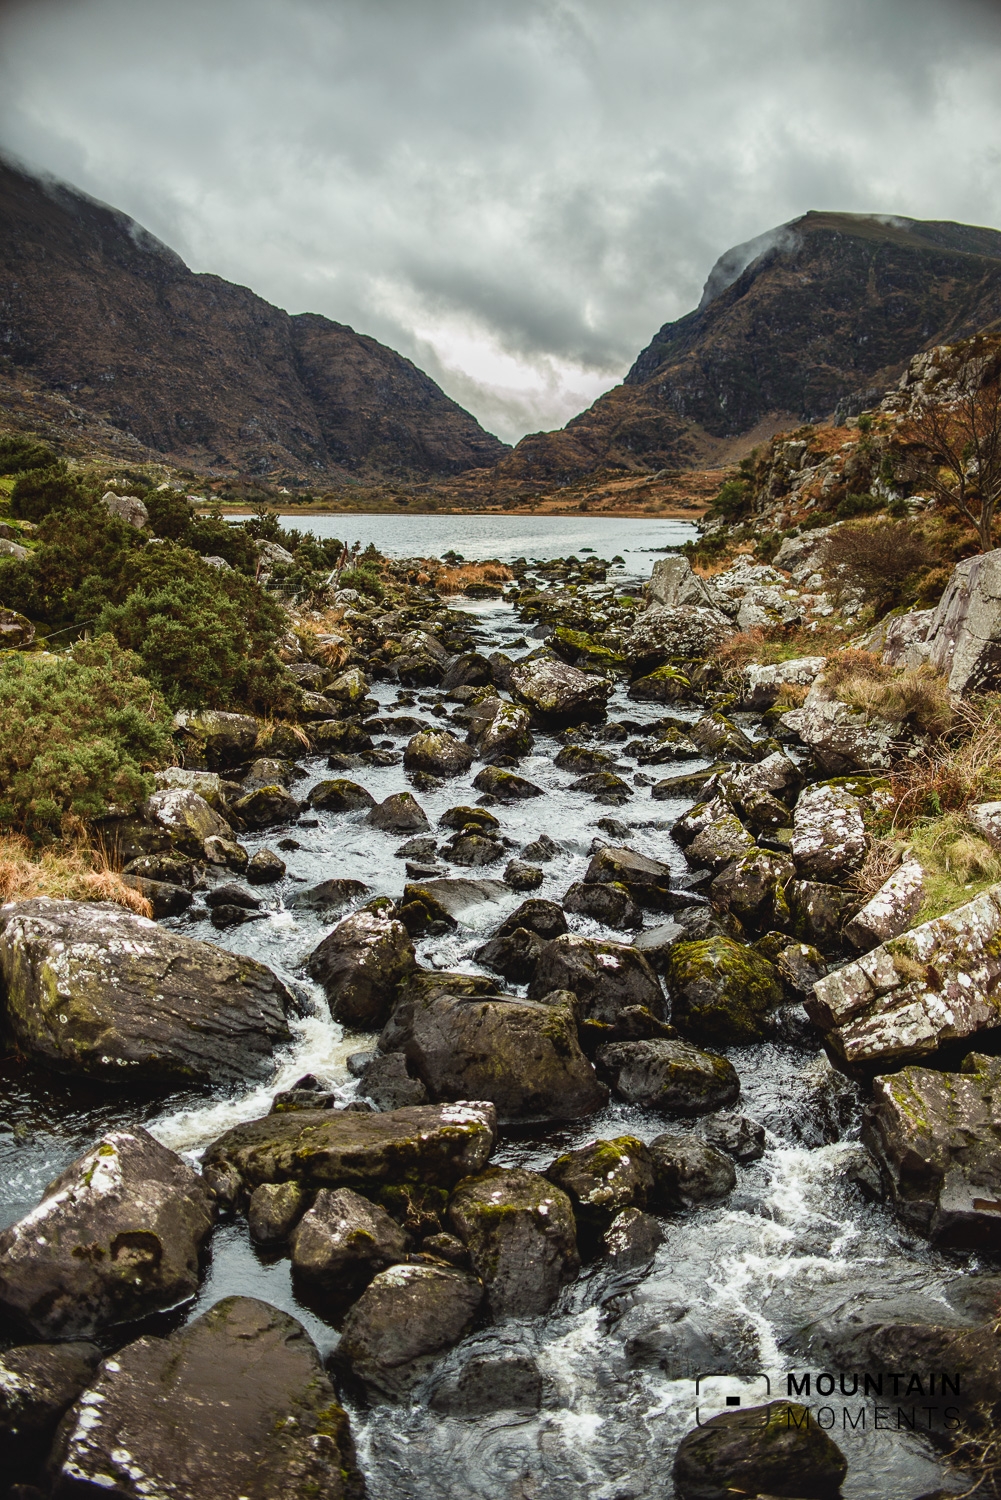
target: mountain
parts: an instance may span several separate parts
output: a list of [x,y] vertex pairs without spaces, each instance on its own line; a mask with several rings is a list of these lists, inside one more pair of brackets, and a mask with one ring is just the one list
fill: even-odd
[[712,270],[698,309],[660,329],[619,384],[558,432],[528,435],[497,465],[497,473],[511,480],[552,482],[577,477],[602,467],[681,467],[703,461],[719,444],[765,424],[790,426],[831,416],[840,403],[842,411],[859,410],[897,379],[915,352],[997,325],[1001,319],[1001,233],[993,229],[885,216],[811,212],[723,255]]
[[269,474],[441,477],[492,464],[508,450],[410,361],[354,329],[314,314],[289,315],[248,290],[213,275],[194,274],[175,253],[127,216],[72,189],[0,162],[0,346],[5,374],[30,376],[35,389],[56,392],[166,456],[193,466]]

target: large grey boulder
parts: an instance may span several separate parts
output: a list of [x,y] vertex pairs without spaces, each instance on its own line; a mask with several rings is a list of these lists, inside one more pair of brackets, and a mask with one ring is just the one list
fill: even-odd
[[385,1023],[396,997],[399,985],[416,965],[415,950],[406,927],[389,912],[363,909],[353,913],[338,923],[313,951],[307,961],[307,972],[322,985],[334,1018],[343,1024],[360,1029],[376,1029]]
[[798,658],[769,665],[751,664],[744,669],[741,697],[744,706],[751,709],[764,710],[773,706],[778,699],[781,688],[785,686],[810,687],[827,664],[824,656]]
[[184,748],[185,763],[190,766],[201,765],[210,770],[226,769],[248,760],[257,743],[260,727],[259,723],[254,717],[218,710],[205,709],[198,711],[180,711],[174,715],[174,729],[181,737]]
[[476,707],[470,726],[469,741],[475,745],[477,757],[488,763],[503,759],[517,759],[530,753],[535,743],[530,731],[530,715],[525,707],[493,697]]
[[881,771],[890,769],[899,757],[896,747],[901,731],[901,725],[873,716],[868,717],[835,698],[826,688],[821,677],[814,684],[803,706],[782,715],[783,726],[794,732],[813,753],[821,769],[831,777],[859,771]]
[[268,1072],[274,1048],[290,1039],[285,1015],[296,1006],[293,995],[271,970],[259,962],[163,928],[116,905],[37,898],[0,906],[0,970],[6,991],[7,1018],[19,1045],[28,1055],[59,1070],[117,1082],[192,1083],[238,1080]]
[[437,777],[450,777],[464,774],[471,766],[474,756],[473,751],[457,739],[449,730],[430,729],[413,735],[404,750],[403,763],[406,771],[427,773]]
[[144,805],[143,812],[148,821],[164,829],[177,847],[198,857],[202,854],[206,838],[214,837],[232,839],[232,827],[197,791],[181,787],[173,787],[155,791]]
[[426,1374],[438,1356],[450,1348],[470,1330],[483,1302],[482,1282],[466,1272],[431,1264],[400,1264],[379,1273],[346,1315],[336,1360],[377,1397],[402,1398]]
[[639,616],[623,643],[623,653],[636,667],[636,674],[640,675],[671,660],[679,661],[701,659],[734,633],[735,627],[732,621],[718,609],[700,605],[654,606]]
[[942,1043],[970,1037],[981,1031],[1001,1025],[1001,886],[993,886],[956,910],[914,928],[820,980],[805,1003],[811,1018],[827,1033],[829,1041],[848,1063],[876,1063],[886,1060],[918,1057],[934,1052]]
[[738,1075],[727,1059],[712,1053],[703,1052],[683,1041],[663,1039],[611,1043],[600,1050],[597,1056],[598,1067],[611,1081],[617,1094],[629,1103],[637,1103],[675,1115],[696,1115],[713,1112],[736,1103],[740,1090]]
[[671,947],[663,965],[665,981],[672,1000],[672,1019],[683,1034],[698,1044],[712,1046],[742,1046],[762,1041],[771,1031],[771,1014],[784,998],[779,976],[774,966],[753,948],[720,935],[703,941],[679,942]]
[[915,667],[927,660],[926,641],[929,629],[935,617],[936,610],[915,610],[899,616],[892,617],[886,624],[883,639],[882,659],[884,664],[896,667]]
[[793,833],[790,848],[799,875],[804,879],[836,882],[859,868],[865,859],[867,841],[860,800],[842,788],[821,785],[807,788],[800,795],[794,811]]
[[1001,548],[963,560],[957,564],[927,630],[921,650],[929,664],[947,676],[950,691],[961,696],[997,690],[1001,685]]
[[494,1319],[540,1315],[548,1310],[564,1285],[575,1278],[580,1267],[573,1210],[568,1195],[544,1177],[528,1170],[494,1168],[459,1185],[449,1202],[449,1221],[467,1248],[473,1268],[484,1283],[488,1305]]
[[526,704],[541,721],[551,726],[597,721],[604,717],[608,698],[613,690],[613,683],[607,679],[592,673],[586,673],[557,659],[540,658],[517,665],[510,676],[510,690],[522,703]]
[[694,1208],[698,1203],[720,1201],[736,1187],[736,1173],[728,1155],[694,1134],[661,1134],[650,1143],[648,1150],[654,1177],[654,1186],[650,1195],[651,1205],[661,1212],[672,1212]]
[[845,926],[845,935],[856,950],[867,951],[905,932],[922,905],[925,888],[924,869],[915,858],[903,861],[862,908]]
[[655,564],[645,592],[650,606],[673,606],[699,605],[714,609],[714,600],[703,580],[693,573],[689,560],[680,554],[659,559]]
[[807,1408],[788,1401],[775,1401],[766,1406],[725,1412],[704,1421],[681,1440],[673,1465],[674,1491],[679,1500],[730,1500],[734,1495],[795,1496],[800,1500],[837,1500],[848,1464],[836,1443],[819,1426]]
[[661,861],[653,859],[627,847],[607,845],[592,856],[583,878],[586,884],[622,884],[638,904],[658,910],[664,906],[673,877],[669,866]]
[[206,1183],[182,1160],[139,1127],[131,1131],[113,1131],[68,1167],[47,1188],[42,1200],[27,1216],[0,1234],[0,1309],[42,1338],[83,1338],[193,1297],[199,1283],[199,1254],[215,1219],[215,1207]]
[[61,1428],[51,1464],[55,1496],[113,1495],[131,1500],[182,1496],[197,1500],[273,1500],[294,1495],[323,1500],[363,1500],[363,1482],[356,1466],[348,1421],[312,1342],[296,1319],[256,1299],[230,1296],[166,1338],[145,1336],[108,1358]]

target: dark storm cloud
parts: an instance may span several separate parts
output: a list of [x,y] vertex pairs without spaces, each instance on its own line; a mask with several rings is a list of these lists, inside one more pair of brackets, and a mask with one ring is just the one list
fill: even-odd
[[621,374],[660,324],[696,306],[711,265],[722,252],[816,206],[1001,224],[1000,7],[966,0],[655,0],[174,0],[33,0],[0,9],[0,144],[135,216],[195,266],[247,284],[292,311],[315,310],[373,334],[414,358],[486,423],[508,437],[565,420]]

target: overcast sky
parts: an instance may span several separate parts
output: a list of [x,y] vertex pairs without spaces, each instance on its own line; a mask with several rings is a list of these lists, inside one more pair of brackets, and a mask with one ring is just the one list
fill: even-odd
[[489,428],[511,442],[526,431],[559,426],[619,379],[659,326],[696,306],[712,263],[726,249],[815,207],[1001,225],[1001,0],[457,0],[10,0],[0,6],[0,144],[29,165],[48,170],[134,216],[198,269],[246,284],[291,312],[317,311],[373,335],[413,358]]

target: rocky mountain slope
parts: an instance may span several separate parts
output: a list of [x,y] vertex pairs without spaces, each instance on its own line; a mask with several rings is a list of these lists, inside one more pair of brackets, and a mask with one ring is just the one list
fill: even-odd
[[0,208],[5,230],[0,248],[0,344],[7,377],[30,377],[35,388],[59,394],[150,448],[193,466],[269,474],[442,477],[495,462],[507,449],[410,362],[375,340],[315,314],[290,315],[243,287],[189,270],[177,255],[128,217],[63,185],[43,182],[0,161]]
[[710,275],[699,309],[660,329],[621,383],[560,431],[529,435],[498,464],[498,474],[509,480],[545,482],[582,475],[601,467],[684,468],[710,456],[718,440],[745,433],[771,420],[773,429],[830,416],[840,404],[843,411],[857,411],[878,397],[917,352],[993,326],[1001,319],[1001,232],[963,225],[874,216],[812,212],[722,256]]

